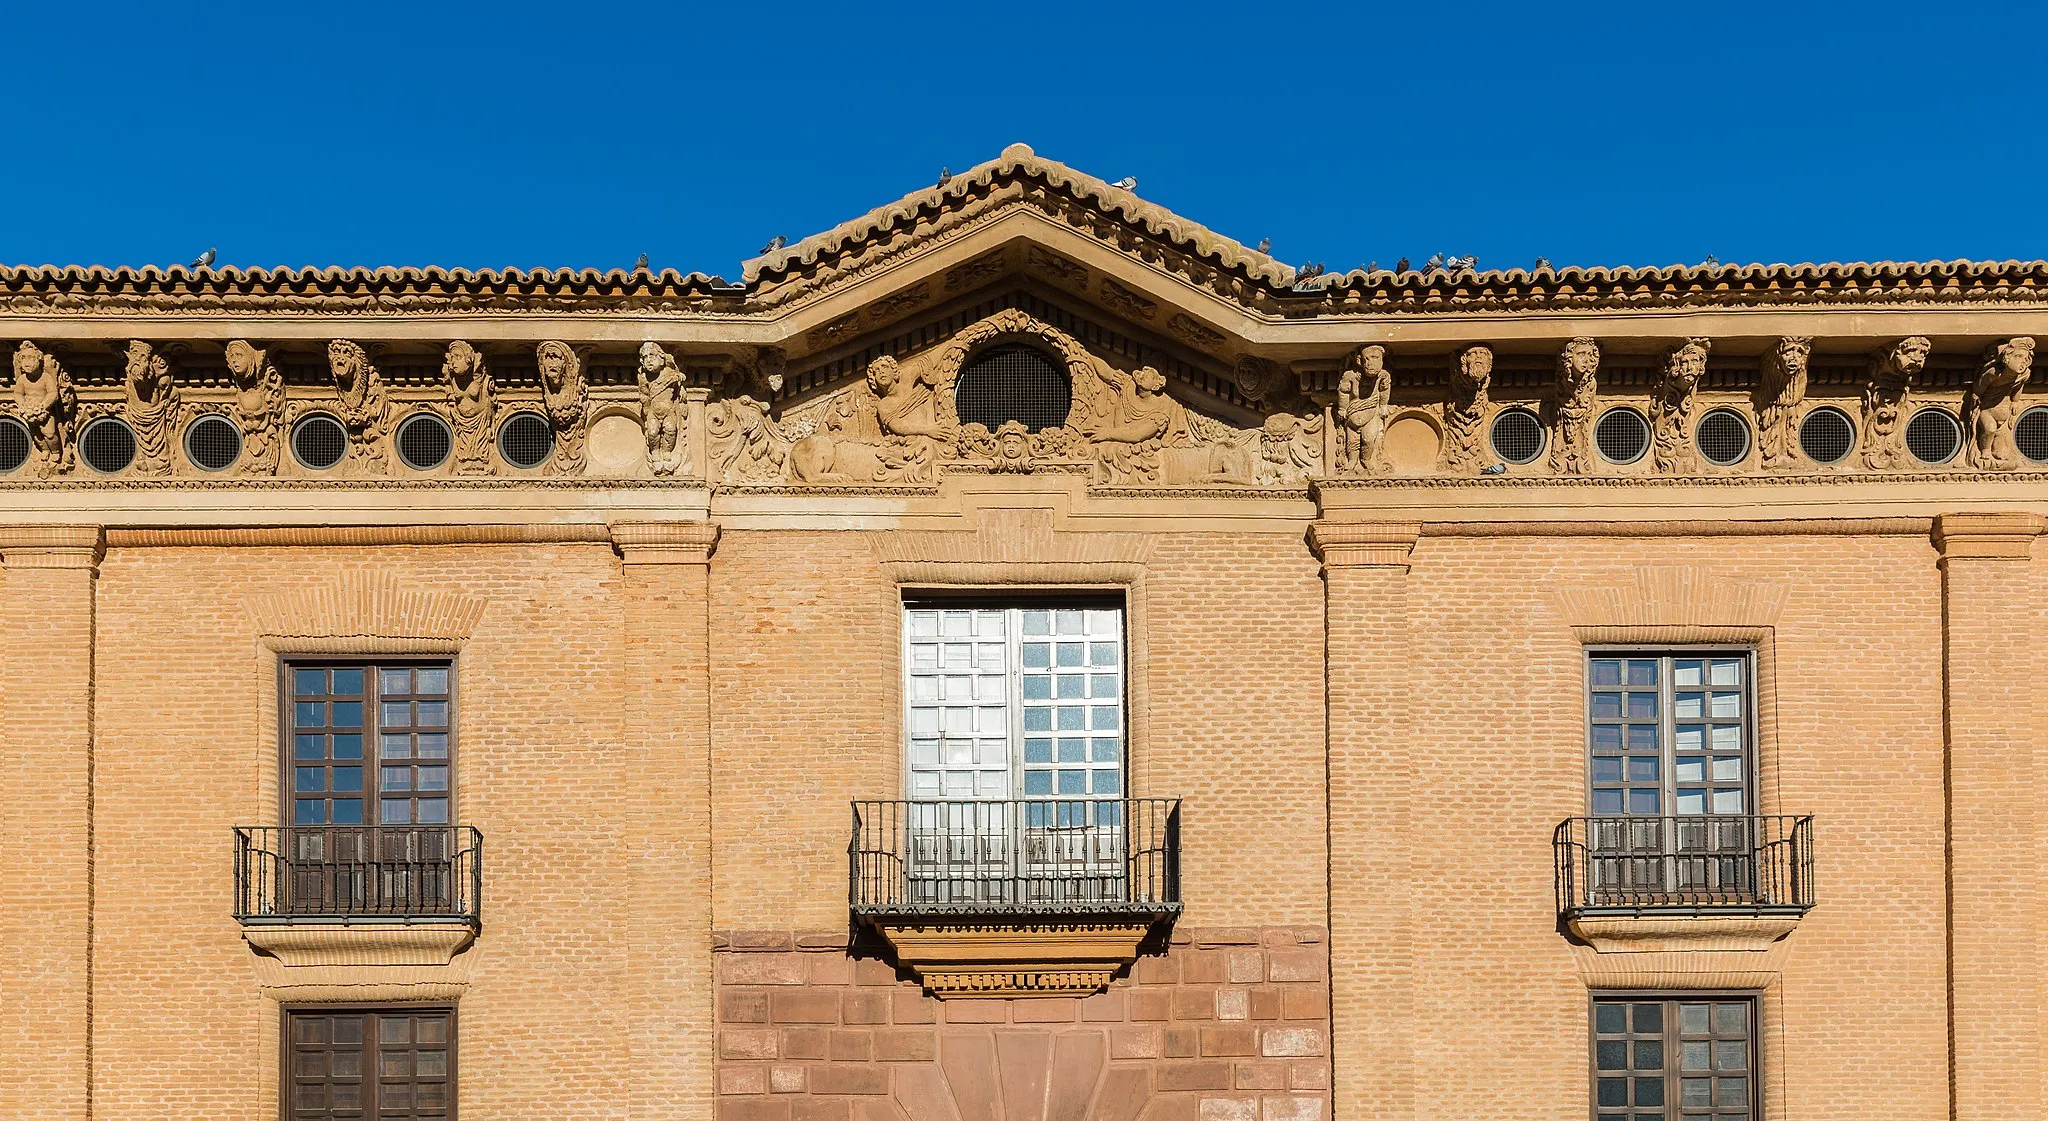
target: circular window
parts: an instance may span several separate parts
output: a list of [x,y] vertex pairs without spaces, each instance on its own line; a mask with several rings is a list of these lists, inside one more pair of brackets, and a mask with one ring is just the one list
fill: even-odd
[[1749,425],[1741,414],[1730,408],[1717,408],[1707,412],[1698,423],[1695,433],[1696,445],[1704,458],[1716,466],[1733,466],[1744,460],[1749,453],[1751,438]]
[[498,445],[501,456],[508,463],[518,468],[526,469],[536,467],[545,462],[553,451],[554,433],[552,424],[548,418],[530,411],[522,411],[514,414],[500,426],[498,437]]
[[[2036,406],[2023,413],[2018,419],[2015,426],[2015,441],[2021,454],[2034,463],[2048,463],[2048,406]],[[0,462],[0,469],[5,469],[4,462]]]
[[1525,464],[1532,462],[1542,453],[1545,441],[1545,431],[1537,415],[1529,409],[1517,407],[1505,410],[1496,417],[1490,431],[1491,447],[1497,456],[1508,463]]
[[134,460],[137,449],[134,433],[124,421],[109,416],[92,422],[86,428],[79,439],[79,453],[89,467],[102,474],[117,473],[127,468]]
[[242,448],[242,436],[234,423],[222,416],[211,415],[200,418],[186,429],[184,443],[188,459],[197,466],[208,471],[222,471],[232,466],[240,456]]
[[31,438],[27,427],[21,422],[13,418],[0,418],[0,474],[11,473],[25,465],[31,452]]
[[318,470],[330,469],[342,461],[348,450],[349,442],[347,431],[339,420],[330,415],[317,413],[301,419],[293,429],[291,443],[294,456],[302,466]]
[[1854,448],[1856,437],[1855,423],[1839,409],[1825,406],[1809,412],[1801,422],[1799,436],[1801,450],[1813,462],[1821,464],[1834,464],[1846,458]]
[[1071,387],[1063,369],[1044,353],[1030,346],[1010,345],[984,351],[961,369],[955,384],[956,407],[961,423],[978,423],[993,431],[1010,420],[1021,421],[1030,432],[1064,425],[1072,405]]
[[1600,455],[1610,463],[1629,464],[1641,459],[1648,449],[1650,438],[1649,426],[1643,415],[1631,407],[1617,407],[1603,414],[1595,426],[1594,441]]
[[452,450],[453,434],[447,423],[433,413],[414,413],[399,424],[394,441],[400,458],[408,467],[421,471],[434,469],[446,462]]
[[1941,408],[1926,408],[1915,414],[1906,427],[1905,440],[1908,450],[1923,463],[1937,465],[1947,463],[1959,452],[1961,443],[1961,428],[1954,416]]

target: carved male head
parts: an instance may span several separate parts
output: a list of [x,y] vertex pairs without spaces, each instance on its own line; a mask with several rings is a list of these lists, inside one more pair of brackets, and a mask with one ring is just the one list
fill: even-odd
[[1669,363],[1669,376],[1674,387],[1689,391],[1695,386],[1704,374],[1711,340],[1703,337],[1695,337],[1689,339],[1672,352]]
[[1997,357],[2003,369],[2016,380],[2025,380],[2030,373],[2035,349],[2035,340],[2031,337],[2016,337],[1996,346]]
[[1475,385],[1484,382],[1490,375],[1493,366],[1494,356],[1490,348],[1485,346],[1473,346],[1465,349],[1459,356],[1459,369],[1464,378]]
[[353,383],[362,372],[362,368],[367,362],[367,354],[359,345],[347,340],[331,340],[327,348],[330,368],[338,383],[345,386]]
[[656,375],[672,363],[672,358],[657,344],[649,340],[643,343],[638,352],[639,370],[643,375]]
[[545,384],[554,389],[563,385],[574,357],[567,343],[550,339],[537,345],[536,352],[537,364]]
[[1600,359],[1599,346],[1593,338],[1581,336],[1571,339],[1565,346],[1560,355],[1560,369],[1571,383],[1577,385],[1585,384],[1596,375]]
[[1013,467],[1020,466],[1028,460],[1030,454],[1029,435],[1028,430],[1022,421],[1013,420],[1005,421],[996,432],[997,456],[999,463]]
[[245,387],[252,384],[261,375],[265,354],[245,340],[237,339],[229,342],[225,349],[226,361],[231,373],[237,382]]
[[24,341],[17,348],[13,357],[13,368],[17,380],[37,380],[43,373],[45,355],[32,342]]
[[1133,375],[1137,387],[1142,394],[1157,394],[1164,389],[1166,382],[1164,375],[1153,366],[1148,365],[1137,368]]
[[448,345],[444,358],[443,373],[459,388],[467,388],[476,380],[483,366],[481,354],[473,345],[461,340],[455,340]]
[[892,391],[900,379],[900,366],[893,356],[881,355],[870,362],[867,371],[867,381],[870,387],[877,395],[886,396]]
[[1931,342],[1925,337],[1914,336],[1903,339],[1891,350],[1892,363],[1901,374],[1910,375],[1920,372],[1924,367],[1931,349]]

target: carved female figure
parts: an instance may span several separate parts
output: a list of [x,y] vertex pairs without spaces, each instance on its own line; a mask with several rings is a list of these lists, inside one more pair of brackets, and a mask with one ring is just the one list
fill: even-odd
[[244,439],[242,469],[246,472],[273,472],[277,469],[282,446],[281,434],[284,416],[285,396],[281,374],[269,360],[266,352],[239,338],[226,346],[226,360],[237,391],[235,408]]
[[642,397],[642,424],[650,467],[657,476],[673,475],[680,466],[683,457],[680,442],[683,409],[682,398],[684,375],[673,356],[653,342],[646,342],[640,347],[637,378]]
[[20,418],[31,432],[36,474],[44,475],[70,472],[74,466],[75,448],[73,433],[76,410],[76,398],[69,376],[54,356],[43,352],[31,342],[23,341],[16,350],[13,359],[15,400]]
[[383,471],[387,464],[383,441],[387,420],[387,399],[380,375],[361,346],[349,340],[333,340],[327,345],[330,370],[336,382],[341,418],[348,430],[364,471]]
[[1386,365],[1386,349],[1379,345],[1370,345],[1355,351],[1347,361],[1340,375],[1334,414],[1339,433],[1338,472],[1344,474],[1379,474],[1385,470],[1384,442],[1391,396],[1391,375]]
[[1551,469],[1558,474],[1579,475],[1587,473],[1593,462],[1591,427],[1593,413],[1597,404],[1597,373],[1601,355],[1597,342],[1590,337],[1578,337],[1569,341],[1559,355],[1555,402],[1555,421],[1550,460]]
[[1807,337],[1784,337],[1763,357],[1757,398],[1759,409],[1759,436],[1762,464],[1766,470],[1784,470],[1794,468],[1799,462],[1796,415],[1806,395],[1811,339]]
[[587,424],[586,415],[587,389],[579,357],[567,343],[553,340],[537,344],[536,355],[545,407],[555,430],[556,440],[552,468],[556,474],[578,473],[583,467]]
[[1668,356],[1657,392],[1652,402],[1653,458],[1658,473],[1693,474],[1698,469],[1690,435],[1697,386],[1705,372],[1710,340],[1696,337],[1673,349]]
[[481,474],[490,472],[490,453],[495,401],[494,386],[481,353],[468,342],[457,340],[447,346],[442,373],[450,380],[452,391],[447,400],[455,435],[453,452],[456,474]]
[[2017,337],[1987,348],[1978,377],[1963,401],[1962,421],[1969,438],[1966,460],[1973,467],[2007,470],[2019,466],[2020,458],[2012,427],[2020,411],[2019,398],[2030,376],[2036,341],[2030,337]]
[[1453,362],[1444,412],[1444,439],[1440,465],[1447,470],[1469,470],[1479,465],[1483,459],[1482,442],[1482,426],[1488,403],[1488,394],[1494,356],[1489,347],[1476,345],[1462,351]]
[[1905,455],[1902,420],[1910,393],[1912,378],[1923,370],[1932,345],[1927,338],[1917,336],[1905,338],[1888,350],[1874,357],[1862,399],[1864,459],[1866,466],[1880,470],[1896,468],[1903,462]]
[[136,438],[137,449],[134,464],[137,475],[160,476],[170,471],[170,442],[177,415],[178,401],[168,361],[154,351],[148,342],[132,339],[126,353],[126,418]]

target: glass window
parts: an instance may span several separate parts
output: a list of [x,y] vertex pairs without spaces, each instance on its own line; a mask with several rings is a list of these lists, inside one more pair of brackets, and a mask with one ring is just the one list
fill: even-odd
[[1594,815],[1742,815],[1754,813],[1750,758],[1753,728],[1749,659],[1747,652],[1646,653],[1596,650],[1588,654],[1587,739],[1589,758],[1589,812]]
[[[446,824],[451,820],[450,716],[450,666],[444,662],[291,666],[285,676],[290,717],[286,821],[293,825]],[[365,759],[365,743],[375,745],[375,759]]]
[[283,1044],[287,1057],[285,1116],[299,1121],[376,1118],[380,1121],[439,1121],[454,1116],[455,1084],[455,1038],[453,1009],[407,1008],[364,1010],[291,1010],[283,1018]]
[[1591,1067],[1591,1089],[1594,1121],[1752,1121],[1757,1094],[1754,998],[1700,994],[1671,999],[1627,994],[1605,994],[1594,997]]

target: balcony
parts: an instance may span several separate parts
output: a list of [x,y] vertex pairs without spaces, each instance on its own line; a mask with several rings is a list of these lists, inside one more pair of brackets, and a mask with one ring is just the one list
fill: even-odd
[[460,826],[328,826],[241,827],[235,828],[235,916],[244,926],[461,924],[475,929],[480,921],[481,881],[481,839],[476,829]]
[[1179,800],[1026,799],[1014,801],[855,801],[849,850],[850,903],[856,922],[880,935],[935,996],[1072,995],[1096,991],[1136,958],[1144,942],[1179,914]]

